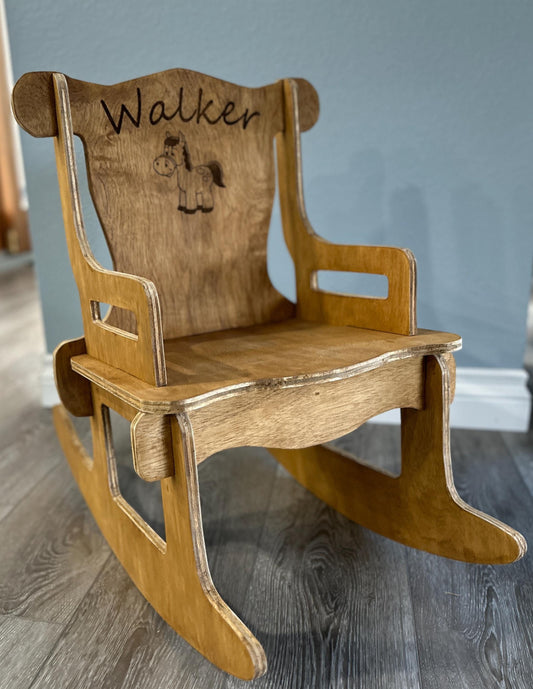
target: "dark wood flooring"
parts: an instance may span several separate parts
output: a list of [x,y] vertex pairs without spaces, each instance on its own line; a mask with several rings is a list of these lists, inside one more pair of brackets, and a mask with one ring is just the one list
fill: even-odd
[[[102,538],[75,485],[54,434],[49,411],[40,408],[38,380],[43,337],[32,269],[25,268],[0,278],[0,689],[120,688],[241,689],[246,686],[268,689],[531,689],[533,685],[533,561],[531,553],[514,565],[499,567],[469,565],[443,559],[403,547],[353,524],[321,503],[290,478],[265,450],[244,447],[214,456],[200,467],[202,502],[208,556],[215,584],[230,606],[243,618],[264,645],[270,665],[266,676],[249,684],[224,675],[195,652],[161,620],[136,590]],[[533,542],[533,435],[456,430],[452,437],[455,479],[462,497],[518,528]],[[340,441],[344,447],[383,465],[398,455],[398,428],[368,425]],[[120,461],[122,491],[156,528],[162,528],[154,488],[135,481],[126,454]]]

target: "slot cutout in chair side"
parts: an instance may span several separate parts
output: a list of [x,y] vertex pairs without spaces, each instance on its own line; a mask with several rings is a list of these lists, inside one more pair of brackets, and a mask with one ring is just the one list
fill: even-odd
[[327,270],[319,270],[314,273],[314,288],[333,294],[350,295],[378,299],[387,299],[389,295],[389,281],[386,275],[367,273]]
[[[105,329],[117,331],[124,335],[128,335],[137,340],[138,334],[138,330],[136,317],[133,311],[105,303],[91,300],[90,305],[93,323]],[[120,322],[120,326],[116,325]]]
[[161,538],[165,540],[165,529],[160,482],[153,483],[147,482],[140,478],[134,470],[130,437],[130,424],[126,419],[110,408],[102,405],[102,412],[106,438],[106,444],[110,489],[114,497],[127,505],[126,512],[132,510],[145,524]]

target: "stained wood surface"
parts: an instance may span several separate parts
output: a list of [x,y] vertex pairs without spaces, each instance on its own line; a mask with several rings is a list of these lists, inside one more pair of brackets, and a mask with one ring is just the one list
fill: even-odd
[[87,353],[85,338],[81,337],[60,343],[54,351],[54,375],[56,387],[62,403],[71,414],[77,417],[93,416],[93,408],[90,385],[89,381],[73,371],[70,362],[72,357]]
[[[387,410],[402,407],[421,409],[424,404],[424,358],[415,357],[394,362],[349,378],[325,382],[314,386],[265,389],[259,387],[239,396],[222,398],[215,402],[190,410],[189,417],[194,429],[197,462],[201,462],[216,451],[241,445],[284,448],[305,448],[333,440],[355,429],[372,417]],[[361,485],[362,495],[366,490]]]
[[[4,483],[8,468],[0,454],[0,468],[6,469],[0,481],[0,503],[20,505],[19,518],[10,520],[11,537],[0,541],[0,602],[5,591],[23,591],[29,607],[42,611],[38,620],[20,608],[0,618],[0,653],[8,652],[9,666],[2,661],[0,689],[40,689],[70,685],[76,689],[93,689],[96,685],[115,689],[159,689],[168,685],[191,689],[530,689],[533,664],[530,630],[533,625],[533,554],[529,553],[517,564],[501,567],[468,565],[417,552],[382,538],[336,514],[298,484],[266,452],[251,448],[226,451],[199,466],[206,547],[214,582],[225,599],[259,637],[271,659],[269,674],[251,684],[231,679],[208,663],[169,628],[143,599],[113,555],[94,573],[93,583],[80,599],[79,572],[90,565],[91,553],[86,544],[98,540],[107,549],[93,520],[89,517],[54,436],[50,433],[50,413],[38,409],[39,314],[32,274],[11,283],[0,278],[0,361],[10,361],[2,370],[0,448],[10,447],[9,471],[29,481],[30,493],[13,489]],[[460,493],[475,506],[506,520],[532,540],[533,483],[529,491],[522,477],[527,477],[533,464],[533,435],[452,431],[454,475]],[[366,425],[336,444],[384,468],[395,469],[400,451],[398,427]],[[22,525],[28,517],[32,524],[47,522],[63,501],[68,505],[66,519],[54,519],[53,528],[38,527],[36,534]],[[52,473],[46,483],[33,477],[41,463]],[[44,585],[51,600],[45,608],[40,590]],[[27,339],[26,323],[34,323],[35,333]],[[20,553],[24,552],[29,564],[20,568]],[[64,487],[60,496],[54,490],[55,481]],[[15,366],[17,381],[10,374],[10,366]],[[40,484],[38,502],[32,492]]]
[[165,351],[168,386],[155,388],[125,373],[115,370],[90,356],[79,355],[73,358],[72,365],[74,370],[143,411],[173,412],[195,406],[231,392],[236,394],[254,386],[266,385],[278,388],[350,377],[396,360],[436,353],[454,352],[461,347],[461,340],[457,335],[421,329],[417,335],[409,337],[350,327],[338,327],[293,319],[282,323],[212,333],[173,340],[165,342]]
[[[185,70],[173,70],[112,87],[86,86],[72,89],[71,104],[74,130],[84,140],[91,193],[109,245],[116,270],[145,277],[155,284],[161,304],[164,338],[169,338],[287,318],[294,308],[269,282],[266,260],[267,236],[275,187],[273,136],[282,127],[279,84],[261,89],[246,89]],[[123,103],[136,112],[137,92],[142,99],[139,127],[124,119],[120,133],[115,132],[101,104],[103,99],[116,121]],[[167,155],[177,165],[169,175],[156,173],[155,160],[167,150],[166,140],[183,142],[175,146],[177,160]],[[232,113],[213,124],[199,114],[200,92],[205,106],[211,100],[208,117],[216,119],[229,103],[233,104]],[[196,109],[196,116],[186,123],[180,115],[169,121],[161,113],[174,113],[182,93],[183,117],[188,117]],[[212,209],[198,205],[197,190],[211,197]],[[206,168],[213,160],[221,170],[219,182]],[[123,314],[108,321],[128,329]],[[190,162],[183,162],[182,146],[186,145]],[[200,166],[209,182],[198,182]]]
[[174,464],[172,460],[172,451],[171,418],[167,416],[158,416],[155,420],[153,416],[141,412],[136,415],[131,424],[131,434],[132,459],[135,470],[140,477],[147,481],[154,481],[174,475]]
[[[141,276],[154,283],[160,300],[165,338],[277,320],[292,316],[295,307],[273,288],[268,276],[266,259],[267,237],[275,187],[273,137],[284,127],[282,82],[252,90],[194,72],[175,69],[108,87],[66,78],[73,130],[84,142],[90,190],[117,271]],[[61,127],[53,127],[53,112],[50,102],[50,72],[24,76],[14,88],[14,112],[20,124],[34,134],[53,131],[61,135]],[[302,89],[301,108],[308,128],[318,117],[318,99],[312,86],[303,80],[297,80]],[[110,314],[107,323],[128,331],[132,325],[126,310]]]
[[[411,250],[392,247],[352,246],[334,244],[318,236],[311,225],[306,213],[303,192],[300,134],[301,130],[298,85],[294,80],[285,80],[283,84],[285,128],[277,137],[277,151],[280,205],[285,240],[295,265],[297,294],[297,313],[301,318],[315,320],[336,325],[349,325],[408,335],[416,334],[416,262]],[[386,275],[388,281],[388,293],[386,298],[373,298],[331,293],[319,288],[317,274],[319,270],[348,271]]]
[[92,385],[93,404],[98,411],[92,418],[93,462],[89,463],[63,407],[54,407],[54,422],[62,448],[81,491],[107,541],[139,589],[151,604],[178,633],[219,668],[238,677],[250,680],[264,673],[267,665],[263,649],[251,632],[225,603],[213,585],[206,559],[199,502],[197,471],[191,431],[186,418],[174,417],[171,422],[171,437],[174,474],[160,483],[165,520],[165,541],[158,536],[126,501],[121,494],[109,425],[109,408],[113,408],[127,418],[132,418],[135,412],[116,405],[115,399]]
[[[57,136],[54,140],[59,186],[68,251],[79,293],[86,348],[88,353],[109,364],[134,374],[154,385],[165,385],[166,379],[163,358],[163,339],[159,299],[154,283],[143,277],[106,270],[97,263],[87,240],[81,212],[68,88],[64,75],[54,73],[53,80],[58,127]],[[134,313],[136,326],[135,335],[126,327],[125,331],[101,320],[99,307],[100,301],[118,307],[120,313]]]
[[424,409],[402,408],[401,473],[396,476],[384,475],[322,446],[292,450],[276,449],[271,451],[296,479],[316,495],[350,519],[398,542],[443,556],[469,562],[501,564],[511,562],[523,556],[527,546],[521,534],[490,516],[473,508],[460,498],[454,485],[449,444],[449,374],[444,360],[437,356],[426,358],[423,393]]

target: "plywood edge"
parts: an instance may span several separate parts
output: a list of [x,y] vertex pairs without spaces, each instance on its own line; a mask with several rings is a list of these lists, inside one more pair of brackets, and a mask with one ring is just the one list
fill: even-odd
[[407,350],[397,350],[353,365],[315,374],[247,381],[221,387],[215,390],[181,399],[173,399],[172,395],[179,395],[179,386],[169,386],[165,388],[151,388],[132,376],[121,372],[87,355],[72,358],[72,369],[105,390],[142,412],[164,414],[173,414],[192,410],[228,397],[244,394],[249,390],[262,388],[270,390],[277,388],[282,389],[331,382],[359,375],[398,360],[457,351],[461,346],[460,338],[447,343],[436,345],[423,345]]

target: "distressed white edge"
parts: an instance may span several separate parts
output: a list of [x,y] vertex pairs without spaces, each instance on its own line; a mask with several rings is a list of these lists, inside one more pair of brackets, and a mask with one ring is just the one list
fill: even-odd
[[[528,373],[522,369],[458,367],[456,396],[450,410],[451,426],[455,428],[469,428],[474,429],[524,432],[528,429],[531,411],[531,396],[527,388]],[[41,398],[43,407],[50,408],[60,402],[54,380],[52,354],[44,354],[41,376]],[[371,419],[368,423],[387,424],[400,424],[400,410],[392,410]]]

